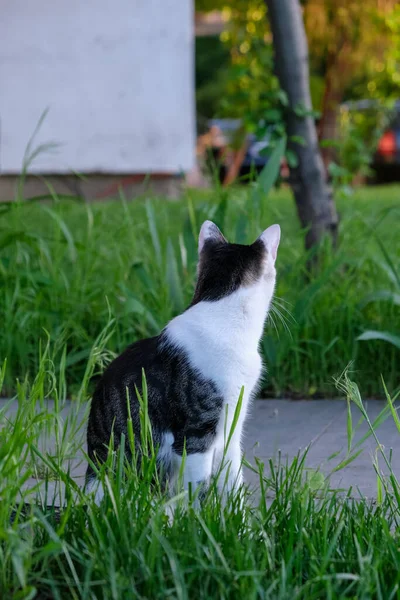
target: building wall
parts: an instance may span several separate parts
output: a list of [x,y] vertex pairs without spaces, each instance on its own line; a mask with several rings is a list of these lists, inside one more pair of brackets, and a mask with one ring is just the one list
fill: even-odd
[[27,144],[44,112],[48,109],[32,146],[56,144],[56,148],[47,148],[36,158],[29,171],[33,173],[61,174],[75,171],[81,173],[129,173],[186,171],[193,167],[195,142],[193,51],[193,8],[190,0],[2,0],[0,24],[0,173],[20,173]]

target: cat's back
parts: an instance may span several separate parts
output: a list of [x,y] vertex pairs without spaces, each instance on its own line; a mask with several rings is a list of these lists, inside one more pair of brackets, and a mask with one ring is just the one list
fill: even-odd
[[98,440],[108,440],[112,429],[117,435],[125,431],[128,414],[128,408],[127,401],[129,396],[131,406],[136,406],[136,389],[142,394],[142,382],[143,370],[148,378],[150,374],[155,383],[158,373],[162,379],[162,360],[160,350],[160,335],[135,342],[110,363],[97,385],[92,398],[87,431],[88,446],[95,445]]
[[96,390],[106,387],[122,386],[123,388],[141,385],[143,368],[147,372],[149,365],[153,369],[161,365],[161,335],[137,341],[129,346],[117,357],[112,361],[105,371],[98,385]]
[[95,449],[100,456],[99,448],[107,445],[112,431],[116,440],[120,439],[122,433],[126,435],[126,425],[128,417],[128,395],[133,426],[136,435],[138,436],[140,427],[139,404],[136,394],[136,389],[142,394],[142,376],[146,378],[149,417],[152,425],[153,442],[162,445],[164,434],[170,434],[175,449],[182,450],[186,438],[190,437],[193,431],[206,432],[209,436],[216,426],[222,405],[222,398],[216,385],[191,363],[187,352],[176,344],[169,334],[167,328],[159,336],[137,342],[129,347],[108,366],[93,395],[87,433],[89,456]]

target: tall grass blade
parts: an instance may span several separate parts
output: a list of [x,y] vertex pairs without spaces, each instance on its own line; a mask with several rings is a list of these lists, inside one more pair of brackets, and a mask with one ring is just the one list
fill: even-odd
[[276,181],[280,171],[281,161],[284,155],[286,146],[286,138],[284,135],[278,142],[268,158],[267,162],[262,170],[253,190],[251,194],[251,203],[256,211],[259,209],[261,202],[267,195]]
[[182,285],[174,250],[171,240],[168,238],[167,245],[167,253],[166,276],[168,284],[170,298],[173,303],[174,312],[181,313],[184,309],[184,301]]
[[56,222],[65,238],[67,242],[69,250],[71,261],[75,261],[77,257],[77,252],[74,240],[72,234],[69,229],[65,222],[57,212],[49,207],[44,205],[41,209],[45,212]]
[[374,236],[380,248],[385,260],[388,267],[393,276],[393,277],[397,284],[397,286],[400,290],[400,274],[397,270],[394,263],[385,246],[375,230],[373,230]]
[[381,378],[383,387],[390,411],[398,432],[400,435],[400,421],[397,410],[394,405],[394,402],[391,397],[388,391],[384,380],[382,376]]
[[400,294],[393,292],[389,290],[380,290],[367,295],[360,303],[358,307],[362,308],[374,302],[387,301],[397,306],[400,306]]
[[372,330],[368,330],[356,338],[356,341],[364,341],[379,340],[384,341],[391,344],[400,349],[400,336],[395,335],[389,332]]
[[148,199],[146,202],[146,210],[149,228],[154,250],[155,252],[158,266],[161,270],[162,266],[162,258],[161,245],[157,227],[155,215],[154,211],[153,206]]

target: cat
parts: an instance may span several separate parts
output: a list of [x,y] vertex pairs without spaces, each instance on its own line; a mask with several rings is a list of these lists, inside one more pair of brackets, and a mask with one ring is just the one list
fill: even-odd
[[[88,456],[93,463],[101,463],[106,459],[107,449],[112,432],[117,447],[123,433],[127,437],[127,390],[138,453],[140,436],[139,405],[135,389],[142,391],[142,368],[145,373],[148,391],[148,409],[154,444],[158,449],[158,464],[172,489],[180,472],[184,447],[186,454],[183,471],[184,489],[206,486],[213,474],[219,471],[219,480],[227,492],[238,489],[243,482],[241,440],[243,425],[250,402],[256,391],[262,372],[262,363],[258,348],[274,292],[276,277],[275,263],[280,237],[280,225],[272,225],[251,245],[230,244],[212,221],[205,221],[199,233],[197,282],[191,304],[182,314],[171,320],[158,336],[137,342],[130,346],[108,366],[93,395],[87,431]],[[241,413],[224,457],[224,445],[229,434],[242,385],[244,389]],[[89,463],[85,480],[90,491],[96,484],[94,468]],[[96,501],[100,503],[103,491],[97,488]]]

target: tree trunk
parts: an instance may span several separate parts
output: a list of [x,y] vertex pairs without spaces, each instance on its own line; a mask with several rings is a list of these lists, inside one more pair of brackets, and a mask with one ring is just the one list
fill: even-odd
[[[288,148],[296,153],[299,165],[290,168],[289,181],[294,195],[298,213],[302,226],[307,229],[306,244],[307,249],[318,243],[326,232],[330,232],[335,242],[338,224],[338,219],[332,195],[327,185],[325,170],[319,148],[315,122],[312,116],[296,116],[294,109],[299,106],[311,112],[312,108],[309,82],[308,47],[300,4],[298,0],[266,0],[273,39],[275,55],[275,69],[282,89],[286,92],[289,102],[287,117]],[[300,136],[304,141],[304,145],[291,140],[291,136]]]

